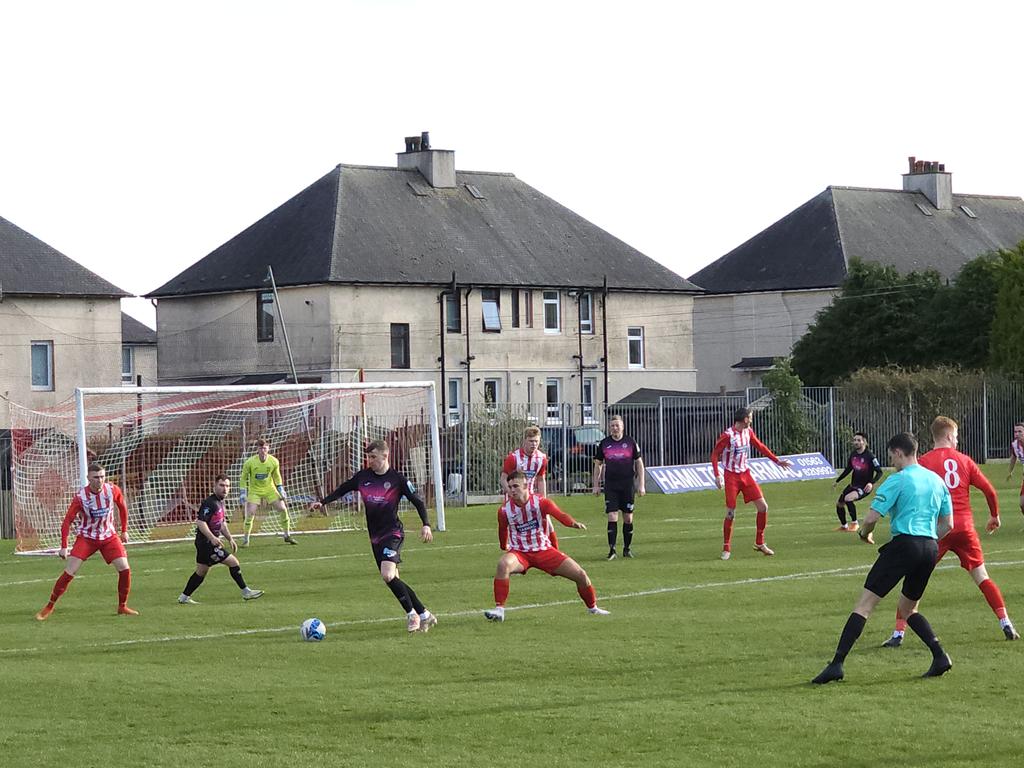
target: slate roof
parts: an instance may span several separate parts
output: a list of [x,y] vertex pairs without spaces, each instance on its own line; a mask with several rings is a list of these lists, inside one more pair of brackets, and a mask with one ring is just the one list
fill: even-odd
[[[832,186],[716,261],[689,277],[691,281],[713,293],[832,288],[842,284],[851,258],[894,266],[902,272],[934,268],[945,277],[953,277],[966,262],[997,248],[1012,248],[1024,238],[1024,200],[1018,197],[953,194],[952,211],[937,211],[922,192]],[[960,206],[966,206],[976,217],[972,217]],[[925,216],[918,204],[931,214]]]
[[[451,282],[453,270],[462,285],[526,285],[550,287],[600,287],[607,274],[609,288],[654,291],[698,292],[690,282],[507,173],[457,172],[455,189],[433,189],[416,170],[349,165],[339,165],[328,174],[151,293],[149,297],[166,297],[261,288],[270,263],[279,286],[327,283],[444,285]],[[485,199],[477,199],[465,185],[472,185]]]
[[157,336],[156,331],[122,311],[121,316],[121,322],[122,344],[149,345],[157,345]]
[[118,298],[132,295],[105,280],[37,238],[0,216],[0,291],[4,295],[46,295],[88,297],[105,297]]

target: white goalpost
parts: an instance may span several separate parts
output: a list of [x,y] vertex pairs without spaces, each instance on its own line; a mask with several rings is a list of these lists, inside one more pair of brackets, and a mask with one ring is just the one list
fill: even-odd
[[[236,534],[243,520],[236,490],[243,461],[256,452],[256,441],[265,436],[280,463],[294,531],[302,533],[360,529],[364,527],[356,499],[347,499],[324,514],[308,512],[308,507],[363,467],[366,443],[381,439],[389,446],[392,466],[407,477],[436,514],[437,530],[445,530],[444,499],[434,382],[427,381],[408,382],[198,387],[79,388],[73,399],[45,412],[11,404],[13,495],[17,553],[46,552],[59,546],[60,526],[73,494],[86,483],[87,465],[94,460],[105,467],[108,479],[122,488],[129,511],[129,542],[134,543],[180,539],[190,536],[196,509],[211,492],[215,476],[224,471],[232,481],[232,492],[226,505]],[[256,533],[275,534],[284,529],[276,510],[261,510]]]

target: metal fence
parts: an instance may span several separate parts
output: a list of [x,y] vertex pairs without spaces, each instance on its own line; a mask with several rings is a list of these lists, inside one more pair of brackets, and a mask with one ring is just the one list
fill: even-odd
[[[657,402],[622,404],[474,404],[465,407],[441,429],[439,446],[449,503],[466,504],[500,495],[499,477],[504,457],[519,445],[524,427],[534,424],[542,429],[542,448],[551,458],[547,489],[554,494],[589,492],[593,455],[596,445],[605,436],[608,417],[621,414],[626,433],[638,441],[648,466],[687,464],[707,461],[719,433],[730,424],[736,408],[750,406],[755,412],[755,431],[773,450],[785,441],[787,426],[767,389],[753,387],[741,395],[686,395],[660,398]],[[1024,383],[1003,381],[958,388],[930,401],[905,393],[865,393],[843,388],[804,388],[799,405],[811,433],[802,450],[821,452],[835,465],[842,466],[851,448],[849,443],[855,430],[867,433],[881,459],[885,454],[881,447],[892,434],[906,430],[916,433],[925,448],[931,444],[927,432],[931,420],[938,412],[953,417],[960,425],[960,448],[978,462],[1009,458],[1013,424],[1024,416]],[[14,524],[10,490],[11,432],[0,430],[0,537],[13,538]]]
[[[717,438],[740,406],[753,408],[757,435],[773,450],[785,442],[787,425],[767,388],[751,388],[738,395],[690,395],[662,397],[654,403],[605,404],[475,404],[464,408],[442,433],[441,448],[449,502],[459,504],[492,498],[500,494],[499,476],[505,455],[519,445],[524,427],[534,424],[542,429],[542,448],[550,457],[548,491],[555,494],[589,492],[592,460],[595,445],[605,436],[608,417],[621,414],[627,433],[640,444],[647,466],[706,462]],[[959,388],[929,400],[922,395],[894,392],[870,393],[851,389],[823,387],[803,388],[799,404],[810,438],[801,442],[801,451],[822,453],[835,465],[842,466],[852,448],[850,444],[854,431],[866,432],[884,462],[884,441],[899,431],[915,432],[924,449],[930,446],[929,424],[938,412],[956,419],[960,426],[960,449],[979,462],[1009,457],[1013,423],[1024,416],[1024,383],[1003,381]]]
[[0,430],[0,539],[14,539],[14,534],[13,496],[11,492],[11,434],[9,430]]

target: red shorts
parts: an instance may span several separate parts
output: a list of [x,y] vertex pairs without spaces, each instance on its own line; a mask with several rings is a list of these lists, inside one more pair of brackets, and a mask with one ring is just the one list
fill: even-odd
[[961,566],[965,570],[970,571],[984,564],[983,552],[976,531],[972,528],[954,529],[939,541],[937,563],[947,552],[952,551],[959,557]]
[[116,535],[101,541],[81,536],[77,536],[69,555],[84,561],[90,558],[96,551],[100,552],[107,564],[118,558],[127,556],[125,548],[120,538]]
[[748,503],[763,498],[763,493],[751,474],[749,470],[742,473],[725,471],[725,484],[726,507],[733,510],[736,506],[737,496],[742,493],[744,502]]
[[555,575],[554,571],[566,560],[570,558],[562,552],[553,548],[532,552],[525,552],[513,551],[512,553],[524,567],[524,574],[531,568],[537,568],[551,575]]

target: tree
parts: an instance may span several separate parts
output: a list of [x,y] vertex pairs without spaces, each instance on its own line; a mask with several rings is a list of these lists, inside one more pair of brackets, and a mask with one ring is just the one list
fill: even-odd
[[[943,366],[979,369],[988,366],[997,292],[1016,284],[1019,292],[1014,317],[1024,317],[1024,253],[1019,253],[1016,282],[1004,275],[1013,259],[1001,254],[985,254],[965,264],[952,282],[944,282],[935,270],[900,275],[894,267],[852,261],[847,279],[831,305],[820,312],[804,337],[793,348],[793,368],[806,382],[815,385],[832,385],[861,368],[884,368],[892,365],[908,369]],[[1024,338],[1020,338],[1022,357],[1024,361]]]
[[931,327],[930,312],[922,311],[933,306],[937,294],[942,287],[942,278],[933,270],[902,275],[893,267],[852,260],[846,280],[831,305],[820,311],[808,331],[794,346],[792,360],[793,371],[810,385],[832,385],[861,367],[883,367],[894,364],[913,366],[930,364],[936,344],[936,337]]
[[770,410],[761,417],[773,422],[776,430],[774,439],[778,450],[783,454],[801,453],[807,450],[814,433],[806,413],[804,399],[802,395],[802,381],[793,371],[789,357],[776,360],[773,367],[762,379],[762,385],[769,390],[772,402]]
[[1024,330],[1021,326],[1024,315],[1024,240],[1013,249],[999,249],[997,266],[998,292],[996,298],[994,315],[991,326],[990,343],[991,362],[993,367],[1008,373],[1024,373]]

